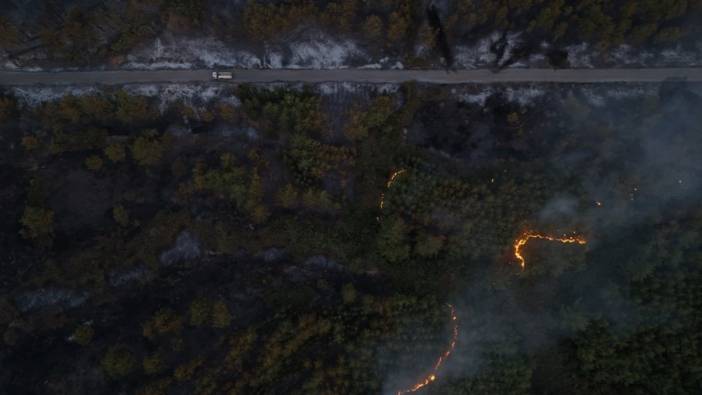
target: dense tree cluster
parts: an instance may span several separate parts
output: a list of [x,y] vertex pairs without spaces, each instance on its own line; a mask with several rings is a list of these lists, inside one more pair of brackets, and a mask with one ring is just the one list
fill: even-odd
[[[702,147],[697,94],[672,84],[644,97],[618,98],[617,106],[599,107],[586,99],[593,92],[576,88],[525,106],[508,102],[497,93],[482,105],[455,102],[443,89],[406,85],[393,94],[372,92],[369,99],[348,104],[335,129],[325,110],[325,98],[308,89],[266,89],[243,86],[224,92],[240,99],[240,107],[225,101],[174,103],[159,109],[154,99],[108,89],[100,93],[65,97],[31,107],[1,95],[13,121],[0,123],[3,173],[10,167],[20,182],[0,195],[1,207],[18,214],[1,228],[8,253],[0,274],[9,286],[0,293],[0,328],[4,338],[2,387],[47,393],[119,391],[142,394],[161,394],[176,390],[201,394],[239,393],[366,394],[408,387],[429,371],[446,347],[452,331],[446,303],[456,305],[460,327],[456,349],[427,393],[446,394],[613,393],[694,392],[702,383],[700,256],[701,211],[690,199],[697,190],[689,159]],[[532,226],[553,234],[576,230],[589,238],[588,246],[532,241],[523,249],[529,263],[523,272],[513,259],[513,239]],[[650,142],[676,148],[672,155],[649,157]],[[607,188],[592,190],[593,180],[607,180]],[[491,135],[481,137],[479,129],[488,125]]]
[[38,51],[46,53],[49,61],[75,65],[116,64],[124,61],[124,55],[164,33],[213,36],[260,49],[289,41],[305,31],[323,30],[333,35],[357,40],[372,52],[400,55],[407,65],[423,66],[429,64],[424,49],[435,50],[430,56],[437,59],[441,56],[450,58],[452,46],[470,43],[495,32],[520,32],[527,44],[513,55],[523,55],[543,41],[557,45],[586,42],[603,51],[621,44],[636,46],[667,46],[695,39],[700,32],[699,23],[702,12],[702,3],[698,0],[635,1],[605,2],[598,0],[457,0],[442,2],[441,10],[425,8],[425,2],[405,0],[363,1],[359,0],[327,1],[296,0],[290,1],[250,1],[229,3],[201,0],[98,2],[92,6],[62,5],[52,1],[44,4],[39,8],[40,17],[33,19],[23,14],[0,16],[0,47],[15,58]]
[[605,48],[624,43],[638,45],[651,43],[662,44],[673,43],[688,35],[695,35],[699,30],[689,18],[702,12],[702,3],[698,1],[637,1],[607,2],[592,0],[569,2],[558,0],[532,1],[485,0],[483,1],[456,1],[453,15],[449,17],[447,25],[451,35],[457,39],[471,35],[478,31],[490,31],[496,29],[526,32],[535,36],[552,42],[573,41],[586,41]]

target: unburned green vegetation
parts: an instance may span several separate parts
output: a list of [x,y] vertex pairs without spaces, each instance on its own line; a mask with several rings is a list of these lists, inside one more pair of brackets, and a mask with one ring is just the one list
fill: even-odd
[[[238,87],[209,102],[178,102],[159,107],[155,99],[110,89],[78,97],[68,96],[30,108],[5,94],[13,122],[2,124],[0,172],[10,183],[0,197],[3,290],[0,299],[0,327],[6,352],[1,357],[7,371],[0,381],[10,392],[66,393],[122,392],[154,395],[178,390],[198,394],[369,394],[407,389],[431,370],[453,336],[449,303],[457,309],[458,343],[427,393],[446,394],[481,393],[652,393],[663,387],[693,392],[700,384],[700,251],[696,241],[702,228],[702,215],[694,199],[701,184],[695,169],[700,140],[699,95],[687,85],[669,84],[631,96],[604,97],[607,107],[592,99],[603,92],[591,87],[550,88],[532,103],[509,100],[498,88],[483,104],[456,98],[466,92],[409,84],[390,94],[368,88],[361,100],[349,93],[339,114],[328,111],[330,99],[311,89]],[[556,235],[575,232],[588,240],[587,245],[564,245],[536,239],[523,248],[528,263],[522,272],[514,256],[514,239],[529,229]],[[175,12],[189,12],[195,3],[183,2]]]

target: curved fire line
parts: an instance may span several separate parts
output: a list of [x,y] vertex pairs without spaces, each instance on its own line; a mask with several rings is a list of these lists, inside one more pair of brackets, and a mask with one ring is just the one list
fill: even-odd
[[455,348],[458,336],[458,318],[456,314],[454,306],[448,303],[452,325],[453,324],[451,340],[446,350],[439,356],[430,373],[422,378],[411,387],[407,389],[398,391],[395,395],[401,395],[415,392],[432,383],[437,379],[438,372],[444,363],[452,353]]
[[540,239],[550,241],[554,241],[566,244],[576,244],[583,245],[587,244],[587,240],[580,236],[569,236],[565,235],[562,237],[558,237],[532,232],[526,232],[515,241],[513,246],[514,248],[514,255],[523,270],[526,268],[526,260],[522,254],[522,248],[532,239]]
[[[397,178],[398,177],[402,174],[406,172],[406,170],[405,169],[401,169],[393,172],[386,183],[386,191],[390,188]],[[380,194],[379,208],[382,210],[384,207],[385,192],[384,192]]]
[[[439,356],[430,373],[425,376],[415,383],[412,387],[402,390],[397,391],[396,395],[401,395],[415,392],[425,387],[434,382],[437,378],[439,370],[453,352],[455,348],[458,336],[458,318],[456,314],[455,309],[451,304],[447,304],[450,309],[451,319],[453,324],[451,340],[447,349]],[[572,236],[565,235],[562,237],[551,236],[534,232],[526,232],[514,241],[514,255],[523,270],[526,268],[526,261],[522,253],[522,248],[532,239],[538,239],[550,241],[554,241],[566,244],[577,244],[582,245],[587,244],[587,240],[583,237],[578,235]],[[390,188],[399,176],[406,172],[405,168],[393,172],[386,183],[386,192]],[[382,211],[384,207],[385,197],[385,191],[380,196],[379,207]]]

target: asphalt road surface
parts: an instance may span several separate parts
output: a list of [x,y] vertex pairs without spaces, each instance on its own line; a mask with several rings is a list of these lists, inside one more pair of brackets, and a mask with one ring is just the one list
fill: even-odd
[[[452,71],[448,72],[441,70],[370,70],[366,69],[304,70],[277,69],[255,70],[229,70],[223,69],[219,71],[233,71],[235,77],[231,80],[219,80],[218,83],[256,83],[293,82],[312,83],[335,82],[374,83],[400,83],[410,81],[416,81],[422,83],[446,84],[528,82],[575,83],[649,82],[662,82],[670,80],[683,80],[691,82],[702,82],[702,68],[652,68],[647,69],[507,69],[497,72],[485,69]],[[212,81],[212,70],[155,70],[151,71],[131,70],[114,71],[12,72],[0,72],[0,85],[11,86],[42,85],[84,85],[105,84],[112,85],[158,83],[192,83]]]

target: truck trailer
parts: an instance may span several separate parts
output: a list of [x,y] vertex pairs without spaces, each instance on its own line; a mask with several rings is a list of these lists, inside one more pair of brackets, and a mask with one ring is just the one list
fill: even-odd
[[233,76],[232,72],[219,72],[216,71],[212,72],[212,79],[215,80],[230,80],[234,77]]

